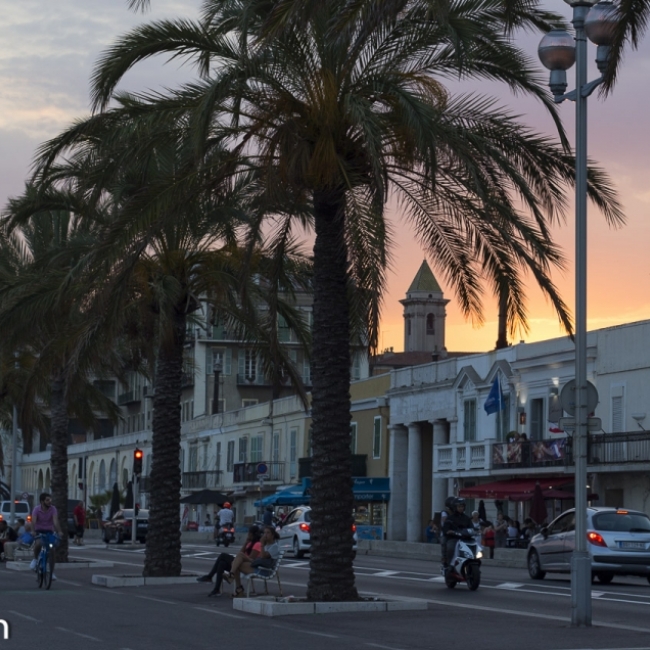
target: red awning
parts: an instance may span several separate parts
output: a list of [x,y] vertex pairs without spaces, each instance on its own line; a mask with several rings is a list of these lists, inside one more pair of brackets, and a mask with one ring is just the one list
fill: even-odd
[[[462,488],[459,493],[460,497],[486,499],[506,499],[514,501],[523,501],[531,499],[537,481],[541,485],[545,498],[573,498],[572,492],[562,492],[562,486],[569,486],[575,482],[572,476],[546,476],[533,478],[522,478],[499,481]],[[567,496],[556,496],[560,493]]]

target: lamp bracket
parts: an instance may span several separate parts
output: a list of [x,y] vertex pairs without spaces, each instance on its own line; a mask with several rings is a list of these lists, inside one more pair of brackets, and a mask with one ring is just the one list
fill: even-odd
[[[594,91],[594,90],[604,82],[604,76],[602,76],[584,85],[582,88],[581,96],[585,98],[589,97]],[[559,95],[554,95],[554,102],[558,104],[566,100],[573,101],[575,102],[577,98],[577,90],[575,89],[569,92]]]

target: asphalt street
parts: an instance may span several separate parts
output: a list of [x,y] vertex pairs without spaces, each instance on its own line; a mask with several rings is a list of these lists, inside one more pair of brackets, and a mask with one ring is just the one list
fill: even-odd
[[[233,611],[231,597],[207,598],[211,585],[199,584],[110,589],[91,585],[91,574],[140,575],[145,548],[96,544],[70,550],[76,559],[107,559],[115,563],[114,569],[57,571],[59,579],[48,592],[38,589],[32,572],[12,572],[0,566],[0,618],[9,623],[10,640],[0,640],[0,648],[46,648],[50,650],[86,650],[89,646],[121,650],[160,648],[205,648],[220,646],[246,650],[271,642],[274,648],[321,650],[339,648],[401,650],[446,647],[462,650],[499,650],[521,648],[528,650],[650,649],[650,585],[646,579],[628,578],[615,579],[610,585],[593,584],[593,628],[577,629],[570,627],[570,584],[568,576],[549,576],[543,581],[531,580],[524,569],[484,568],[481,587],[475,593],[460,585],[451,591],[443,583],[438,566],[426,561],[359,555],[355,563],[357,586],[363,596],[395,595],[427,600],[428,611],[298,616],[271,619]],[[309,570],[308,557],[300,561],[286,555],[281,574],[284,595],[304,596]],[[205,574],[221,549],[201,544],[186,544],[183,548],[183,565],[185,570]],[[277,585],[270,585],[270,593],[277,593]]]

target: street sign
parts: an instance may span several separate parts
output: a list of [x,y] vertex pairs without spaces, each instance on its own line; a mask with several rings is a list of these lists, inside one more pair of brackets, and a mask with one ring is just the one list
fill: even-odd
[[[575,380],[570,380],[562,389],[560,395],[560,399],[563,409],[571,416],[575,416]],[[587,413],[593,413],[598,405],[599,399],[598,392],[596,388],[591,382],[587,381]]]
[[21,497],[23,500],[27,500],[29,498],[29,494],[27,492],[23,492],[21,496]]
[[[566,431],[574,431],[576,427],[576,422],[574,417],[564,417],[559,420],[559,427]],[[587,418],[587,423],[588,431],[592,432],[596,432],[602,430],[602,419],[594,417]]]
[[264,463],[258,463],[257,466],[257,471],[258,475],[264,475],[268,473],[268,466]]

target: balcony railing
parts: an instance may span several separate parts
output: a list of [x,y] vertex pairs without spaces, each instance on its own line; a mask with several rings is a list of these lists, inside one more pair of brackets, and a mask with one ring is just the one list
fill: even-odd
[[[367,455],[363,454],[352,454],[352,476],[357,477],[367,477]],[[298,478],[300,479],[312,476],[312,457],[304,457],[298,459],[299,465],[299,474]]]
[[242,374],[237,374],[237,384],[245,386],[269,386],[269,381],[261,374],[257,374],[253,377]]
[[588,465],[614,464],[645,463],[650,462],[650,432],[630,433],[596,434],[589,435],[588,446]]
[[117,401],[120,406],[132,403],[136,403],[141,401],[140,393],[140,389],[137,389],[125,392],[118,395]]
[[222,482],[222,471],[196,471],[192,472],[184,472],[182,475],[182,483],[183,489],[190,489],[215,488],[221,486]]
[[258,462],[235,463],[233,467],[233,483],[252,483],[258,481],[258,470],[260,463],[266,465],[268,471],[264,475],[266,480],[280,482],[284,481],[285,473],[284,467],[286,463],[274,461],[272,462],[263,461]]

